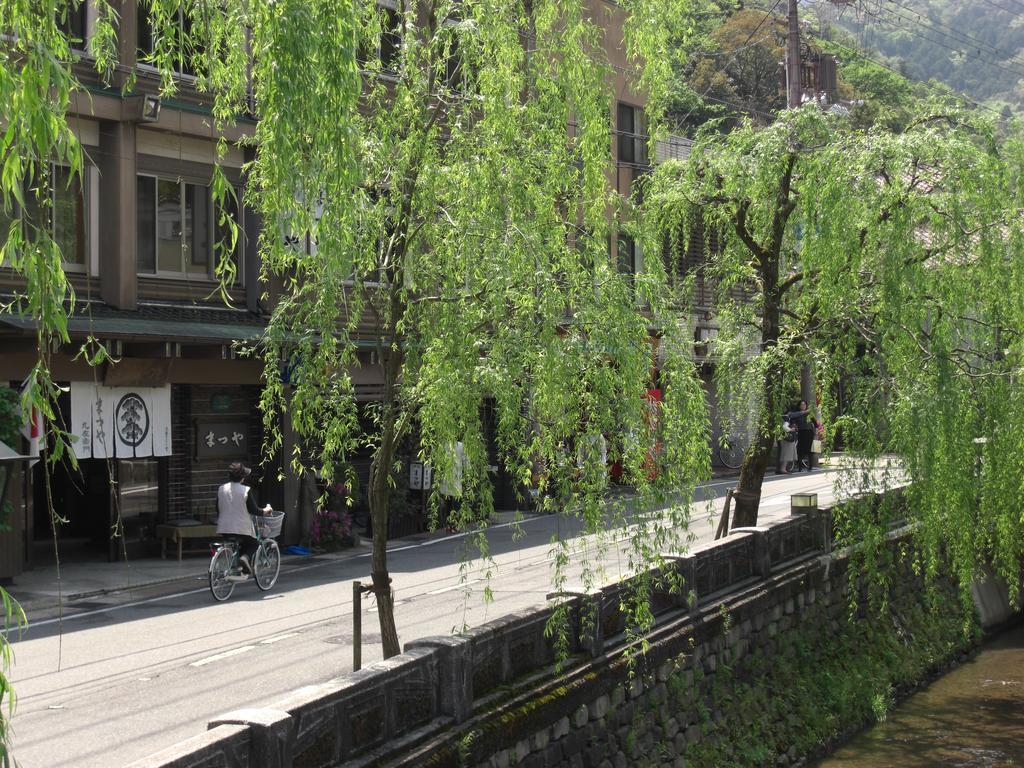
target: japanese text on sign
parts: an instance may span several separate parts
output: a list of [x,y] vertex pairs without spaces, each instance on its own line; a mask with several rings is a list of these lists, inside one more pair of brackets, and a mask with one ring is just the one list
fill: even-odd
[[198,420],[196,424],[196,458],[227,457],[247,457],[249,446],[249,432],[248,425],[244,422],[210,422]]

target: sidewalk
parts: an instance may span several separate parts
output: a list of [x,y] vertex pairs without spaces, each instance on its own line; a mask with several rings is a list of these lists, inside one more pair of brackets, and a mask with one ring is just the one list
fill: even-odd
[[[210,556],[195,555],[179,561],[171,556],[167,559],[149,558],[128,562],[67,562],[58,566],[49,565],[26,571],[15,578],[14,583],[6,588],[26,612],[53,608],[76,601],[187,581],[193,585],[207,575]],[[321,561],[327,559],[342,561],[370,555],[370,541],[364,539],[361,543],[351,548],[308,556],[292,555],[282,551],[282,568],[315,558]],[[442,531],[424,532],[389,540],[389,548],[453,535]],[[491,526],[511,523],[516,512],[497,512],[491,522]]]
[[[73,602],[134,591],[181,582],[189,582],[189,586],[195,586],[207,575],[209,557],[196,555],[181,560],[150,558],[127,562],[69,562],[56,566],[45,566],[21,573],[7,589],[26,612],[66,606]],[[364,539],[361,544],[344,550],[314,555],[318,559],[346,560],[370,555],[370,542]],[[419,533],[389,540],[389,549],[415,542],[461,534],[453,534],[441,530]],[[515,519],[515,511],[498,511],[492,518],[490,526],[507,525]],[[282,551],[282,568],[308,560],[310,556],[290,555]],[[735,472],[716,468],[710,480],[716,481],[729,476],[735,476]],[[632,489],[618,487],[613,490],[615,496],[629,495]],[[519,512],[523,519],[532,516],[533,512]]]

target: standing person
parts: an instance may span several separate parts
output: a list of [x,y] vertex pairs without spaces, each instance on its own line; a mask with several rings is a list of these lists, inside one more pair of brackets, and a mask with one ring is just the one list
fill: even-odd
[[217,497],[218,518],[217,533],[227,535],[239,542],[240,558],[243,569],[246,573],[252,573],[251,560],[258,546],[252,516],[259,516],[272,512],[270,505],[261,508],[257,506],[253,490],[241,482],[250,475],[251,470],[238,461],[228,466],[229,481],[219,487]]
[[812,468],[811,461],[811,447],[818,424],[811,414],[806,401],[800,401],[797,410],[790,412],[787,416],[791,424],[796,427],[797,435],[797,446],[796,450],[799,469],[804,469],[809,472]]
[[798,435],[796,427],[789,418],[789,414],[785,414],[783,420],[783,437],[779,445],[779,465],[777,468],[777,474],[789,474],[797,459],[797,439]]

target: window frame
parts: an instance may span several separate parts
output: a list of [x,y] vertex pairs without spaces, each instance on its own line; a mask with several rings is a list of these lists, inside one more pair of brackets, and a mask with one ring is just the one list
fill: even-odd
[[[175,176],[139,170],[136,174],[136,225],[137,231],[140,213],[139,204],[138,180],[144,178],[153,180],[154,230],[153,236],[154,268],[153,272],[141,270],[139,262],[138,232],[136,238],[135,267],[137,276],[141,278],[163,280],[178,280],[214,283],[218,281],[215,272],[218,261],[217,244],[219,240],[219,209],[214,200],[210,183],[181,175]],[[189,247],[182,237],[181,271],[159,270],[159,202],[158,185],[160,181],[177,183],[179,190],[179,204],[182,224],[187,221],[186,206],[188,184],[205,190],[204,198],[206,202],[210,242],[206,274],[187,271],[187,256],[184,247]],[[232,287],[241,288],[245,287],[244,262],[244,207],[241,203],[241,193],[237,186],[232,185],[236,196],[237,225],[239,234],[235,245],[236,275]]]
[[[642,168],[646,168],[650,166],[648,142],[649,137],[646,131],[646,119],[644,107],[619,100],[616,104],[616,122],[615,126],[616,142],[616,164]],[[626,130],[623,126],[624,110],[628,110],[631,124],[630,130]],[[623,151],[628,145],[631,149],[627,154]],[[624,157],[628,154],[629,158]]]
[[[89,164],[83,164],[76,187],[80,190],[82,229],[82,262],[68,261],[64,258],[65,250],[61,248],[61,266],[65,273],[79,275],[94,276],[98,274],[96,259],[98,252],[98,219],[94,214],[98,209],[94,201],[98,188],[96,168]],[[56,168],[71,170],[69,166],[51,161],[49,165],[48,182],[50,202],[48,227],[51,239],[57,244],[55,211],[57,190],[54,182]],[[9,219],[23,219],[25,215],[16,201]],[[27,192],[30,183],[27,179],[24,183]],[[1,236],[6,240],[6,231]],[[4,214],[4,221],[8,220]]]
[[[73,8],[70,0],[66,5],[66,16],[63,24],[58,17],[58,25],[64,33],[68,36],[69,46],[72,50],[78,53],[87,53],[89,39],[93,30],[94,16],[91,0],[81,0],[77,8]],[[72,38],[72,34],[78,31],[71,28],[72,17],[80,13],[81,35],[81,43],[75,43]]]
[[[153,38],[152,23],[148,21],[148,12],[144,10],[140,0],[136,0],[135,4],[136,12],[136,38],[135,43],[136,59],[135,63],[137,68],[152,75],[159,72],[158,68],[142,60],[142,55],[153,55]],[[199,77],[195,74],[184,70],[185,60],[184,55],[179,55],[174,70],[174,77],[188,83],[195,83]],[[147,18],[146,25],[149,31],[149,49],[143,48],[140,44],[139,35],[143,27],[143,17]],[[183,3],[177,10],[177,28],[184,30],[185,11]]]
[[[357,52],[357,63],[362,74],[366,75],[371,73],[382,79],[394,82],[398,80],[399,72],[398,64],[400,60],[404,39],[402,32],[403,20],[403,12],[397,0],[376,0],[375,7],[376,12],[386,17],[389,13],[393,14],[398,26],[390,31],[384,25],[374,48],[370,50],[360,48]],[[391,61],[386,64],[383,56],[383,42],[389,37],[394,40],[394,44]],[[372,61],[379,65],[379,69],[374,70],[369,66]]]

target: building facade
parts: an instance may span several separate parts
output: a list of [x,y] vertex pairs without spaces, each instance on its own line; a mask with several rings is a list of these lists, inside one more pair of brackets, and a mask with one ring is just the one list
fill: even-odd
[[[252,134],[255,123],[241,120],[222,135],[214,129],[209,100],[194,89],[195,79],[183,64],[174,98],[160,98],[158,73],[143,62],[154,41],[144,5],[131,0],[111,0],[118,17],[118,70],[109,84],[98,79],[85,50],[95,25],[95,8],[87,0],[70,12],[66,26],[80,49],[76,72],[84,88],[73,100],[68,117],[86,159],[81,185],[67,185],[68,168],[50,167],[50,223],[76,297],[69,328],[71,344],[51,356],[53,376],[66,390],[58,403],[59,427],[75,435],[76,470],[63,464],[50,472],[41,461],[25,477],[9,530],[0,533],[3,552],[18,552],[14,573],[52,559],[54,524],[47,499],[52,497],[62,558],[112,560],[155,554],[159,530],[169,525],[203,524],[214,520],[216,491],[228,462],[241,460],[256,468],[255,483],[260,500],[291,512],[300,502],[303,490],[279,458],[262,456],[263,427],[258,405],[264,372],[261,360],[239,356],[240,345],[260,338],[275,290],[260,283],[259,219],[246,204],[244,169],[247,155],[240,142]],[[623,10],[609,0],[590,0],[595,19],[600,17],[612,70],[614,186],[623,196],[633,194],[637,180],[650,170],[643,92],[638,91],[622,41]],[[223,237],[210,188],[220,135],[228,140],[228,152],[219,162],[239,201],[230,211],[242,233],[233,256],[237,273],[226,303],[216,289],[214,244]],[[19,388],[36,362],[35,319],[26,313],[0,314],[0,380]],[[644,255],[629,237],[620,234],[608,246],[623,272],[642,272]],[[352,373],[362,400],[372,400],[380,382],[370,350]],[[94,368],[76,354],[87,338],[104,347],[112,360]],[[0,269],[0,301],[14,301],[20,282],[10,270]],[[499,477],[498,505],[515,504],[516,491]],[[286,521],[285,542],[302,538],[298,514]],[[283,424],[286,456],[293,445],[287,424]],[[367,474],[369,457],[361,457],[357,469]],[[135,77],[130,94],[121,91],[130,76]],[[410,492],[407,502],[418,506],[421,497]],[[394,43],[385,33],[381,46]]]

